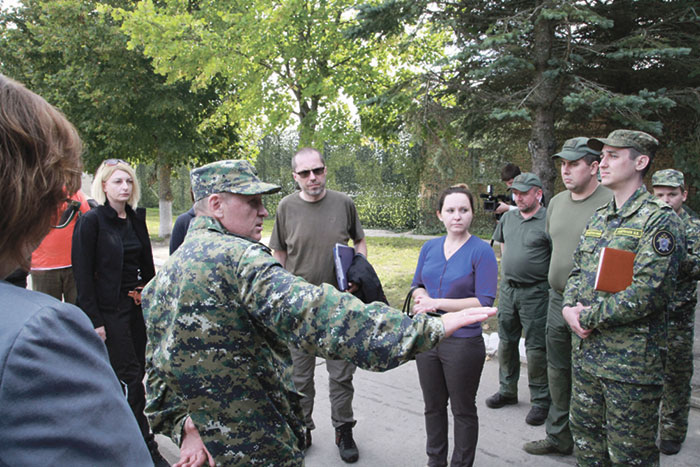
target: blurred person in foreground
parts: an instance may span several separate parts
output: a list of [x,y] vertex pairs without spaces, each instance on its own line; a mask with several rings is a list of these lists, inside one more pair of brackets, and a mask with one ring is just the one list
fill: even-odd
[[[50,296],[16,287],[3,280],[0,284],[0,430],[0,465],[63,465],[80,466],[111,465],[151,465],[150,456],[116,378],[110,367],[106,350],[87,317],[75,306],[61,302]],[[0,195],[3,201],[0,219],[0,277],[4,278],[19,266],[29,269],[29,255],[58,220],[57,213],[67,194],[78,190],[81,174],[81,142],[75,129],[62,114],[40,97],[9,78],[0,75]]]
[[[613,200],[596,210],[587,225],[574,254],[574,263],[564,291],[562,314],[576,336],[572,336],[572,393],[569,422],[574,442],[574,452],[579,466],[622,465],[659,466],[659,451],[655,444],[663,385],[667,327],[666,315],[680,263],[684,256],[685,243],[680,219],[667,204],[653,197],[644,187],[643,178],[650,166],[659,142],[647,133],[631,130],[614,130],[605,138],[588,140],[588,146],[602,153],[599,168],[602,184],[613,191]],[[596,279],[603,247],[634,252],[631,284],[621,291],[613,293],[595,289]]]
[[686,258],[681,264],[672,300],[668,308],[668,354],[666,362],[664,383],[659,426],[659,450],[665,455],[673,455],[678,453],[687,434],[691,392],[691,381],[693,373],[693,347],[698,278],[700,267],[700,259],[698,249],[700,245],[700,221],[690,216],[683,208],[683,204],[687,197],[683,173],[673,169],[666,169],[655,172],[652,177],[653,195],[668,204],[681,219],[686,237]]
[[[421,249],[413,281],[414,312],[449,313],[472,307],[491,306],[497,294],[498,267],[495,255],[489,244],[469,232],[473,217],[473,195],[464,183],[443,189],[438,201],[437,217],[442,221],[447,232],[446,236],[427,241]],[[417,356],[416,361],[425,406],[426,448],[429,467],[446,466],[448,453],[448,420],[447,411],[448,399],[454,418],[454,447],[450,463],[452,467],[473,465],[478,441],[479,422],[475,400],[486,355],[480,322],[459,329],[434,348]]]
[[143,291],[149,338],[149,412],[155,430],[169,435],[181,448],[180,465],[257,465],[298,466],[304,463],[305,425],[299,394],[292,383],[289,344],[324,358],[344,358],[364,368],[379,371],[393,368],[430,348],[461,327],[486,319],[496,312],[493,308],[473,308],[435,318],[422,314],[413,319],[377,301],[368,305],[328,284],[312,285],[285,270],[267,247],[260,243],[263,221],[267,214],[261,195],[277,192],[281,187],[260,181],[248,161],[224,160],[193,169],[191,176],[197,214],[182,245],[178,248]]
[[105,343],[114,372],[125,387],[126,396],[156,465],[167,465],[159,453],[157,444],[150,430],[145,413],[145,390],[144,386],[146,334],[141,304],[141,289],[155,274],[151,246],[145,220],[145,208],[136,208],[140,195],[140,188],[134,169],[126,162],[120,159],[107,159],[99,166],[94,178],[91,192],[99,206],[80,217],[74,231],[72,247],[72,261],[78,294],[78,305],[92,321],[95,331]]

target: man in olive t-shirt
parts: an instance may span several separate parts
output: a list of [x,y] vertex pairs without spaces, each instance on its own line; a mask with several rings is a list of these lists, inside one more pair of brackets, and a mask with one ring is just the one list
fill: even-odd
[[[367,256],[367,249],[363,230],[353,202],[346,194],[326,189],[326,171],[325,162],[320,152],[311,148],[302,148],[292,159],[293,176],[302,191],[286,196],[279,204],[269,246],[273,249],[273,256],[289,271],[315,285],[327,283],[337,287],[332,250],[336,243],[346,244],[352,238],[356,252]],[[336,442],[343,462],[356,462],[360,454],[352,436],[352,429],[355,423],[352,407],[354,389],[352,383],[355,366],[344,360],[327,360],[326,367],[328,372],[332,422],[336,432]],[[315,356],[290,347],[293,363],[293,380],[298,391],[302,393],[301,403],[307,428],[306,437],[306,447],[311,446],[311,431],[314,427],[312,416],[315,392],[314,383]],[[348,291],[354,291],[352,284]]]
[[526,443],[523,448],[527,452],[534,455],[551,454],[570,454],[574,448],[568,420],[571,391],[571,332],[562,315],[563,292],[573,265],[573,255],[588,221],[597,208],[612,200],[612,191],[599,183],[597,177],[600,152],[587,147],[588,137],[578,137],[566,141],[561,151],[552,157],[559,160],[562,180],[567,190],[556,195],[547,206],[546,229],[552,241],[552,251],[548,277],[550,288],[546,329],[547,373],[551,403],[546,423],[546,439]]
[[540,205],[542,194],[542,183],[535,173],[522,173],[515,178],[511,186],[518,209],[504,213],[493,235],[493,240],[502,243],[501,278],[499,293],[498,325],[499,345],[498,351],[500,388],[498,392],[486,400],[486,405],[491,408],[500,408],[506,405],[517,403],[517,383],[519,378],[520,364],[518,345],[520,337],[524,332],[528,369],[528,382],[530,391],[531,409],[526,418],[526,423],[533,425],[542,425],[546,419],[550,401],[547,384],[545,334],[549,285],[547,281],[551,249],[549,237],[545,231],[546,208]]

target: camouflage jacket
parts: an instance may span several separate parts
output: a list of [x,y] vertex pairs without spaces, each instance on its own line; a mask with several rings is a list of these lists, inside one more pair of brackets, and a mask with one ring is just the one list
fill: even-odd
[[[586,227],[574,256],[574,266],[567,282],[564,294],[564,306],[573,306],[578,302],[591,308],[581,312],[580,321],[582,328],[594,330],[586,339],[573,338],[572,362],[590,373],[609,379],[639,384],[662,384],[666,341],[666,313],[679,265],[684,256],[685,243],[680,219],[668,205],[656,199],[642,185],[619,209],[613,200],[596,211]],[[602,247],[610,247],[634,252],[633,283],[624,290],[614,294],[593,290]]]
[[365,305],[350,294],[342,293],[329,285],[313,286],[282,268],[265,246],[229,233],[212,217],[198,217],[193,220],[184,242],[143,291],[143,302],[148,334],[148,412],[154,430],[167,434],[178,442],[185,417],[189,415],[197,426],[202,438],[218,465],[302,465],[304,453],[298,448],[304,432],[303,416],[291,377],[291,358],[287,347],[288,343],[309,353],[332,359],[345,358],[363,368],[380,371],[392,368],[435,345],[445,334],[440,319],[428,317],[412,319],[380,303]]
[[694,309],[697,302],[697,282],[700,278],[700,221],[696,218],[691,217],[685,210],[681,210],[680,216],[685,230],[686,246],[687,254],[681,263],[676,284],[676,289],[673,298],[673,304],[671,308],[671,313],[675,309],[681,307],[690,306]]

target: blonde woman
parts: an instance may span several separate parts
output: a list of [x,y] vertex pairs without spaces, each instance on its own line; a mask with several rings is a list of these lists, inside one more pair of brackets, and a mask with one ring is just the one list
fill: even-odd
[[145,391],[143,383],[145,362],[146,330],[140,302],[140,290],[155,274],[151,246],[145,220],[145,209],[135,209],[140,196],[139,184],[133,168],[126,162],[120,159],[107,159],[98,167],[92,186],[92,195],[99,204],[96,208],[80,217],[74,231],[72,247],[72,261],[78,294],[78,304],[89,317],[96,332],[106,345],[112,367],[125,388],[128,402],[135,416],[156,466],[165,462],[160,455],[145,415]]

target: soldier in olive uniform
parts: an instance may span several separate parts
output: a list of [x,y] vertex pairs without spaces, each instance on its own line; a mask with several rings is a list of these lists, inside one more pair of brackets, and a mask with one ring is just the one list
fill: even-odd
[[663,454],[672,455],[678,453],[687,433],[691,391],[691,380],[693,372],[693,347],[695,312],[697,301],[697,284],[700,259],[697,251],[700,246],[700,221],[690,216],[683,208],[683,203],[687,197],[683,173],[673,169],[664,169],[653,174],[652,181],[654,195],[671,206],[681,219],[685,228],[687,255],[680,268],[672,301],[668,308],[668,349],[659,430],[659,449]]
[[540,205],[542,194],[542,184],[538,176],[529,172],[518,175],[510,186],[518,209],[504,213],[494,232],[492,239],[502,244],[501,277],[499,296],[498,330],[499,342],[498,354],[499,362],[499,391],[485,401],[489,408],[500,408],[506,405],[517,403],[517,383],[519,378],[520,364],[518,345],[521,336],[524,332],[527,359],[528,383],[530,391],[531,408],[525,422],[532,425],[542,425],[546,420],[550,402],[547,380],[547,370],[545,332],[547,316],[549,285],[547,279],[550,260],[551,242],[546,230],[546,209]]
[[286,271],[271,255],[270,250],[260,243],[263,220],[268,214],[262,203],[262,194],[277,192],[280,187],[259,181],[248,161],[219,161],[193,170],[191,176],[197,216],[192,222],[186,239],[142,292],[149,341],[148,356],[148,411],[154,430],[169,435],[181,445],[181,461],[225,465],[259,465],[294,466],[303,464],[304,421],[299,398],[291,379],[291,359],[287,344],[326,358],[345,358],[366,369],[387,370],[430,348],[461,326],[482,320],[496,312],[491,308],[464,310],[437,318],[421,315],[412,319],[378,302],[367,305],[329,285],[314,286]]
[[[588,224],[574,255],[574,265],[564,291],[563,316],[577,337],[572,340],[573,385],[570,412],[570,424],[578,465],[659,465],[659,452],[655,445],[659,403],[662,394],[666,338],[666,310],[685,246],[680,220],[669,206],[653,197],[643,185],[643,179],[658,146],[657,140],[646,133],[628,130],[615,130],[605,139],[592,139],[587,143],[591,148],[602,151],[600,167],[601,183],[613,191],[613,199],[595,212]],[[631,285],[615,294],[594,289],[601,250],[606,247],[635,252]]]
[[571,332],[562,315],[563,292],[573,265],[573,255],[588,221],[596,209],[610,201],[613,192],[600,184],[597,177],[600,152],[587,147],[588,137],[578,137],[566,141],[561,151],[552,157],[560,160],[562,181],[567,189],[551,199],[547,209],[546,230],[552,240],[552,255],[548,275],[548,281],[550,286],[546,333],[547,367],[548,386],[552,401],[546,421],[546,435],[544,439],[526,443],[523,448],[528,453],[537,455],[550,454],[570,454],[573,450],[573,441],[569,427],[569,407],[571,395]]

